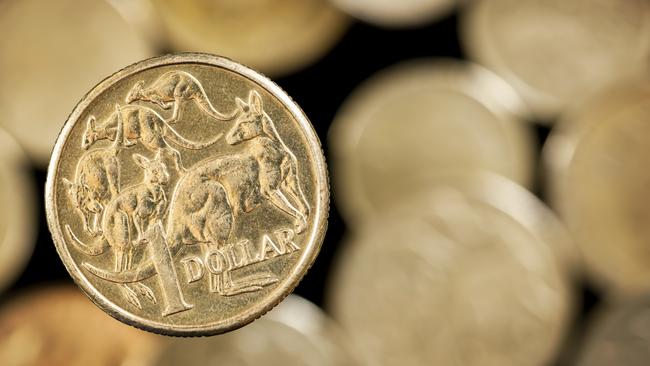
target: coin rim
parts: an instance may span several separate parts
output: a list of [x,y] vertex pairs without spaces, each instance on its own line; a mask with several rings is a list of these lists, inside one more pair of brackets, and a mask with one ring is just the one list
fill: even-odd
[[[103,80],[88,92],[75,107],[63,126],[54,146],[49,165],[45,189],[45,200],[47,223],[57,251],[71,277],[91,301],[114,318],[132,326],[151,332],[173,336],[206,336],[219,334],[239,328],[254,321],[274,307],[290,294],[316,259],[326,232],[329,206],[329,184],[325,159],[319,140],[311,123],[300,107],[280,87],[267,77],[245,66],[224,57],[203,53],[177,53],[146,59],[126,67]],[[206,325],[183,326],[156,322],[131,313],[113,303],[89,282],[69,253],[60,228],[56,204],[54,197],[54,185],[63,148],[79,117],[94,100],[124,78],[146,70],[164,66],[190,63],[208,65],[229,71],[246,78],[271,94],[286,108],[301,128],[307,142],[309,151],[313,160],[315,185],[314,191],[317,195],[313,229],[300,259],[285,279],[267,296],[265,301],[259,302],[237,315]]]

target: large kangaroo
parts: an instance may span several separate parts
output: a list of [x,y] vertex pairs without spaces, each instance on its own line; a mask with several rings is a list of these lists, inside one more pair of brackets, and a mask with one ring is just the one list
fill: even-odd
[[188,73],[183,71],[170,71],[163,74],[148,87],[144,88],[144,81],[137,82],[132,88],[126,98],[126,103],[130,104],[136,101],[145,101],[154,103],[166,110],[173,107],[173,114],[168,123],[174,123],[180,119],[180,110],[181,102],[192,100],[205,112],[217,120],[226,121],[233,120],[236,115],[236,111],[230,114],[223,114],[216,110],[207,96],[205,91],[200,83],[195,77]]
[[248,145],[247,152],[256,162],[259,167],[259,187],[261,194],[278,208],[295,218],[296,233],[300,233],[305,230],[310,208],[301,189],[297,171],[297,159],[284,143],[277,132],[271,118],[263,111],[261,96],[254,89],[249,93],[248,102],[235,98],[240,110],[239,116],[234,125],[226,135],[226,143],[236,145],[246,141]]
[[86,129],[83,136],[82,146],[85,150],[97,141],[105,139],[116,142],[118,127],[122,129],[123,138],[118,142],[125,147],[131,147],[139,142],[149,150],[155,153],[162,151],[170,153],[173,157],[178,171],[183,171],[180,153],[167,143],[167,139],[176,145],[187,149],[200,150],[213,144],[221,138],[222,134],[217,135],[213,140],[206,142],[194,142],[183,137],[175,130],[155,111],[144,106],[134,105],[121,106],[116,105],[115,111],[103,122],[98,125],[94,116],[88,117]]
[[[118,143],[119,135],[112,148],[91,150],[85,153],[80,159],[77,166],[74,181],[63,178],[69,196],[74,206],[80,213],[83,219],[84,231],[93,236],[98,236],[102,234],[100,224],[106,204],[119,194],[120,184],[120,167],[117,155],[119,148]],[[122,131],[120,127],[116,133],[120,135]]]
[[[81,242],[72,232],[68,226],[66,228],[73,244],[83,251],[87,248],[97,248],[93,252],[85,254],[98,255],[105,251],[107,245],[113,251],[115,263],[114,271],[118,273],[129,270],[132,264],[132,259],[135,247],[144,243],[143,234],[148,228],[150,224],[163,218],[167,204],[167,199],[163,188],[169,181],[169,174],[159,152],[154,159],[150,160],[143,156],[138,154],[133,155],[134,160],[144,171],[144,177],[143,182],[132,186],[125,189],[109,203],[105,210],[102,222],[103,236],[94,245],[89,246]],[[141,308],[139,301],[134,291],[125,284],[122,284],[122,291],[127,300],[137,307]],[[140,283],[135,283],[136,289],[150,300],[155,301],[155,297],[148,287]]]

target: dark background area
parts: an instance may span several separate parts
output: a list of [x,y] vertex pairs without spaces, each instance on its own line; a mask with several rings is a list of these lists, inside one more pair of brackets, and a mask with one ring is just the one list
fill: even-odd
[[[378,71],[399,62],[413,58],[432,57],[465,58],[457,34],[458,15],[454,14],[423,27],[401,30],[383,29],[357,22],[353,23],[340,41],[322,58],[306,68],[287,76],[274,79],[303,109],[313,124],[327,153],[327,132],[338,108],[355,87]],[[40,214],[38,240],[32,257],[23,274],[2,297],[6,301],[28,287],[55,282],[73,283],[57,254],[46,224],[43,199],[46,171],[34,169],[34,175],[40,197],[38,210]],[[322,306],[329,275],[338,253],[346,229],[333,200],[330,209],[328,231],[319,256],[311,269],[294,292]],[[580,336],[584,334],[586,322],[591,310],[599,301],[598,293],[585,281],[576,280],[576,295],[578,303],[575,323],[556,364],[560,365],[569,364],[580,346]],[[549,132],[549,128],[536,122],[535,127],[541,147]],[[538,183],[534,191],[538,196],[543,197],[543,187]],[[538,182],[540,173],[538,168]]]

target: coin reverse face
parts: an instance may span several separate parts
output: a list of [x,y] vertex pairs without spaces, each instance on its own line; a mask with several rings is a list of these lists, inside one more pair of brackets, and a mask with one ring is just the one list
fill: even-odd
[[48,222],[59,254],[76,282],[98,306],[122,321],[144,329],[170,335],[208,335],[228,331],[251,322],[282,300],[297,284],[316,257],[325,231],[329,195],[324,158],[317,138],[305,114],[275,83],[255,72],[232,61],[207,54],[182,54],[150,59],[125,68],[98,84],[74,109],[57,141],[47,177],[46,198]]

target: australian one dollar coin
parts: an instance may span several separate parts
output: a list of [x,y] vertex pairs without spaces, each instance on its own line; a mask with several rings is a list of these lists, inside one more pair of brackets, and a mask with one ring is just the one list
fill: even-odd
[[306,116],[290,97],[269,79],[237,63],[214,55],[190,53],[149,59],[123,69],[101,82],[80,101],[66,122],[56,142],[48,172],[46,203],[48,222],[58,252],[74,280],[95,303],[117,319],[146,330],[171,335],[211,335],[241,327],[268,311],[290,293],[316,258],[326,229],[329,193],[325,162],[318,138]]

